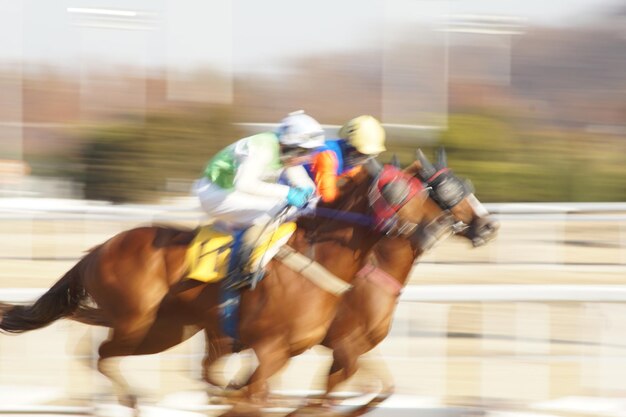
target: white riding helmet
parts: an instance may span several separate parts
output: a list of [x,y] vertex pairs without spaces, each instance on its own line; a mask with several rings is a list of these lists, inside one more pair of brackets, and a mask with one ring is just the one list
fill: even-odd
[[285,146],[307,148],[316,148],[324,145],[325,134],[321,125],[313,118],[305,113],[302,109],[288,114],[281,122],[276,132],[280,143]]

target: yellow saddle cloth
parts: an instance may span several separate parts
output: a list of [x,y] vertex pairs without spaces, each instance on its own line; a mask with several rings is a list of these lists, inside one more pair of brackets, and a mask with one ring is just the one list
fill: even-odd
[[[204,282],[217,282],[227,276],[232,244],[234,239],[232,235],[227,233],[216,230],[210,225],[200,228],[194,239],[187,250],[186,259],[188,270],[186,277]],[[247,261],[248,269],[252,271],[265,266],[296,230],[296,223],[288,222],[280,225],[277,230],[269,233],[253,251],[250,259],[241,261]]]

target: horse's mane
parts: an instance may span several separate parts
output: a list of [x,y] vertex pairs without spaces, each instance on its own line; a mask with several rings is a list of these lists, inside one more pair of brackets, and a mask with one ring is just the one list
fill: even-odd
[[[370,176],[366,170],[360,168],[352,175],[340,178],[339,188],[337,197],[334,201],[326,203],[320,201],[316,207],[344,212],[364,213],[367,208],[367,200]],[[325,218],[304,216],[298,219],[298,228],[308,231],[318,228],[321,220],[326,225],[322,228],[327,231],[334,229],[337,222],[342,222],[339,219]]]
[[340,210],[348,210],[358,203],[361,199],[366,198],[370,183],[367,181],[370,177],[366,170],[362,168],[357,168],[357,170],[353,175],[343,177],[339,179],[339,189],[337,198],[333,202],[327,203],[321,203],[317,206]]

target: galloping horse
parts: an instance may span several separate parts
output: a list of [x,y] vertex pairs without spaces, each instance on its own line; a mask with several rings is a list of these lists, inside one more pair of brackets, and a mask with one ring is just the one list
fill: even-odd
[[[444,149],[439,152],[439,160],[435,168],[419,150],[417,160],[404,171],[416,176],[428,186],[433,198],[424,202],[428,213],[437,213],[428,206],[437,203],[440,208],[445,210],[435,217],[424,221],[422,227],[433,230],[422,233],[423,239],[408,238],[402,236],[383,239],[374,246],[371,256],[371,264],[359,273],[353,284],[353,289],[345,295],[335,318],[322,344],[333,351],[333,362],[329,372],[326,390],[328,394],[339,384],[351,377],[358,369],[358,358],[378,345],[388,334],[399,295],[415,262],[432,243],[437,237],[438,231],[446,232],[445,222],[452,221],[457,234],[471,241],[475,247],[483,245],[495,237],[499,226],[475,197],[469,186],[454,175],[447,167]],[[350,413],[351,417],[360,415],[373,405],[385,400],[393,393],[393,381],[383,381],[383,387],[378,396]]]
[[[425,214],[417,229],[408,236],[385,237],[374,245],[368,264],[358,272],[352,289],[345,294],[322,344],[332,350],[333,362],[330,368],[326,388],[326,395],[358,371],[358,358],[378,345],[387,335],[390,329],[398,297],[416,260],[442,236],[453,231],[471,241],[474,246],[483,245],[495,237],[498,226],[474,195],[470,188],[447,168],[445,152],[441,149],[436,169],[419,150],[416,159],[405,171],[417,177],[429,187],[431,197],[424,202]],[[381,393],[369,403],[352,411],[350,415],[359,415],[375,403],[379,403],[393,393],[392,381],[384,381]],[[204,363],[205,379],[212,383],[208,368],[222,355],[231,352],[221,352],[211,349],[207,353]]]
[[[93,249],[31,306],[2,306],[1,331],[16,333],[37,329],[64,317],[112,328],[109,337],[99,348],[98,369],[111,379],[122,404],[136,406],[136,399],[131,395],[129,386],[108,360],[115,357],[159,352],[181,341],[186,325],[194,326],[194,330],[204,329],[210,335],[221,337],[220,321],[220,286],[183,279],[186,271],[185,252],[194,235],[193,231],[154,226],[138,228],[123,232]],[[259,364],[249,380],[247,394],[251,400],[264,399],[267,393],[266,380],[283,366],[289,359],[322,341],[336,312],[340,297],[321,288],[277,259],[268,265],[265,277],[254,290],[243,292],[241,299],[241,318],[239,333],[242,344],[254,350]],[[385,234],[369,225],[349,222],[342,218],[318,218],[306,226],[309,233],[315,233],[318,239],[313,243],[307,242],[298,231],[290,241],[290,246],[302,253],[314,253],[314,259],[346,284],[350,282],[365,262],[372,247]],[[425,214],[423,204],[427,195],[409,177],[396,170],[375,203],[385,205],[385,195],[394,196],[396,188],[417,190],[390,211],[386,211],[377,224],[387,223],[393,217],[392,227],[402,230],[408,225],[419,224]],[[370,212],[371,196],[379,187],[381,169],[361,170],[342,190],[342,197],[327,209],[363,217]],[[90,306],[90,302],[96,303],[97,310]]]

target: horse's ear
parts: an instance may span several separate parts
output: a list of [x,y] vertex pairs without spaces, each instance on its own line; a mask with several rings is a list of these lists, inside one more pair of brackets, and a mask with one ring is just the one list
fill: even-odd
[[401,167],[399,159],[397,155],[397,154],[394,153],[390,162],[390,164],[396,168],[400,169]]
[[370,176],[375,177],[382,171],[383,167],[375,158],[371,158],[363,165],[366,170],[369,174]]
[[425,181],[431,177],[437,172],[436,168],[432,165],[428,159],[424,154],[420,148],[416,152],[416,160],[420,162],[421,167],[418,171],[419,178],[423,181]]
[[443,146],[439,148],[438,153],[438,159],[437,166],[441,169],[447,167],[447,157],[446,152],[444,147]]

